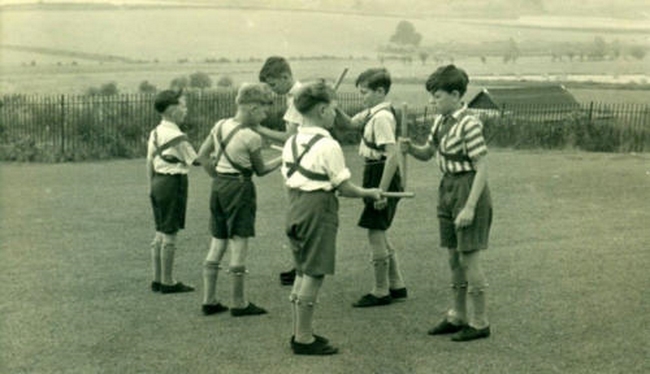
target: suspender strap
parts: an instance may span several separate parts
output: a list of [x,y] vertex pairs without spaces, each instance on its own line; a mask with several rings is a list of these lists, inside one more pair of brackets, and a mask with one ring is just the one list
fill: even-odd
[[309,170],[301,166],[300,163],[302,159],[307,153],[318,141],[325,136],[318,134],[313,136],[305,146],[305,147],[300,155],[298,156],[296,135],[293,136],[291,145],[294,162],[290,162],[286,163],[286,167],[288,167],[286,177],[289,178],[297,171],[308,179],[318,181],[329,181],[329,176],[326,174],[317,173]]
[[216,139],[219,144],[220,148],[216,156],[215,161],[215,165],[218,163],[222,155],[224,156],[233,167],[241,173],[245,175],[251,175],[252,173],[251,169],[246,168],[232,160],[228,154],[226,150],[227,145],[232,139],[236,133],[240,131],[244,127],[240,124],[238,125],[223,139],[222,135],[222,131],[225,120],[222,120],[217,126],[217,130]]
[[172,147],[176,146],[184,141],[189,141],[187,135],[183,134],[171,139],[167,142],[160,146],[158,146],[158,142],[157,131],[154,130],[154,146],[155,150],[153,156],[154,157],[159,156],[164,161],[168,163],[182,163],[184,162],[175,156],[171,155],[163,155],[162,152]]
[[371,115],[369,112],[369,117],[366,121],[362,129],[361,137],[363,142],[365,146],[376,151],[383,151],[383,147],[378,145],[374,141],[374,130],[371,135],[372,139],[370,140],[366,139],[364,135],[365,133],[365,126],[369,123],[371,118],[378,113],[385,110],[390,111],[394,118],[396,122],[396,134],[399,133],[400,120],[395,110],[391,104],[389,107],[385,107],[379,110]]

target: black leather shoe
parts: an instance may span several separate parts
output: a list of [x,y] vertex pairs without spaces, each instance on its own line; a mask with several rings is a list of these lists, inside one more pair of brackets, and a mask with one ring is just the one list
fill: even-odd
[[151,290],[154,292],[160,292],[161,288],[161,284],[160,282],[152,281],[151,284]]
[[392,303],[392,299],[390,295],[387,295],[383,297],[377,297],[371,293],[365,295],[360,299],[357,302],[353,303],[353,307],[361,308],[362,307],[368,307],[388,305]]
[[292,347],[294,354],[301,355],[330,355],[335,354],[339,351],[337,348],[333,347],[327,343],[320,341],[317,339],[310,344],[304,344],[296,342],[293,342]]
[[451,341],[461,342],[468,341],[489,337],[491,333],[490,330],[490,325],[482,329],[477,329],[471,326],[465,326],[462,330],[452,336]]
[[[329,343],[329,340],[326,338],[325,337],[314,334],[313,333],[314,338],[318,341],[322,342],[323,343]],[[293,334],[289,343],[293,346],[295,343],[295,337]]]
[[169,285],[161,284],[160,287],[160,292],[163,294],[178,293],[193,292],[195,288],[184,284],[181,282],[177,282],[177,283],[173,285]]
[[407,298],[408,295],[407,290],[406,288],[400,288],[398,289],[390,289],[390,295],[392,299],[402,299]]
[[249,302],[248,306],[244,308],[232,308],[230,309],[231,315],[235,317],[245,316],[260,315],[265,314],[268,312],[266,310],[262,308],[257,306],[254,304]]
[[437,335],[457,333],[467,326],[466,324],[457,325],[450,322],[445,318],[435,326],[428,331],[428,335]]
[[289,271],[280,273],[280,280],[282,285],[293,285],[296,276],[296,272],[295,268],[290,270]]
[[203,304],[202,307],[202,311],[204,315],[211,315],[221,313],[229,310],[229,308],[219,303],[215,304]]

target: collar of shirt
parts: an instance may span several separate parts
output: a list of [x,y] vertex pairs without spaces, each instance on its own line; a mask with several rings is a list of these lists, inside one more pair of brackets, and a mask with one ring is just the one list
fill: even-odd
[[303,126],[305,125],[298,127],[298,133],[301,134],[312,134],[314,135],[319,134],[329,138],[331,138],[331,134],[325,129],[321,127],[311,126]]
[[178,125],[170,121],[163,119],[162,118],[160,125],[174,130],[181,131]]
[[302,87],[302,85],[299,81],[295,81],[293,86],[291,88],[288,93],[288,95],[293,96],[295,95],[298,90]]
[[385,101],[376,105],[369,110],[369,116],[373,116],[380,111],[386,109],[390,108],[391,104],[390,102],[386,101]]
[[[463,112],[468,109],[467,105],[464,103],[463,102],[461,107],[455,111],[450,115],[453,119],[457,121],[460,117]],[[445,117],[444,115],[443,118]]]

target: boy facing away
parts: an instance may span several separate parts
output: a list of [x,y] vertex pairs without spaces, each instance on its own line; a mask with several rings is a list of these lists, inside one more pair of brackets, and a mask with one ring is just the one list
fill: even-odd
[[188,191],[188,178],[189,166],[195,164],[197,156],[187,137],[179,127],[187,113],[185,99],[180,91],[166,90],[159,93],[155,99],[154,106],[157,112],[161,114],[162,120],[149,135],[146,165],[147,173],[150,183],[150,199],[153,211],[156,233],[151,245],[151,251],[153,278],[151,285],[152,291],[166,294],[171,293],[192,292],[194,288],[174,280],[173,271],[177,234],[179,230],[184,228]]
[[[216,286],[220,263],[227,248],[231,248],[229,271],[232,276],[232,302],[230,310],[232,317],[266,314],[265,310],[248,301],[245,292],[246,259],[248,250],[248,238],[255,236],[256,193],[252,175],[263,176],[280,167],[281,157],[265,162],[261,155],[262,137],[251,128],[258,125],[266,116],[272,101],[272,92],[265,83],[241,85],[236,98],[237,112],[234,117],[217,122],[199,150],[199,157],[206,171],[213,179],[210,201],[212,238],[209,251],[204,262],[204,296],[202,310],[206,316],[226,311],[228,308],[220,303],[216,295]],[[212,152],[216,152],[215,157],[211,159]]]
[[[431,102],[439,115],[435,118],[428,141],[424,146],[416,146],[407,139],[400,142],[400,148],[420,160],[430,160],[435,154],[439,168],[444,173],[439,186],[437,213],[439,224],[441,247],[446,248],[449,258],[453,296],[453,306],[442,321],[428,331],[429,335],[452,334],[452,341],[466,341],[489,337],[490,329],[486,314],[486,279],[480,264],[480,252],[488,248],[488,239],[492,218],[492,205],[487,182],[487,148],[482,132],[482,124],[479,119],[472,115],[461,100],[466,91],[469,80],[466,72],[451,64],[440,68],[430,75],[426,83],[426,89],[431,95]],[[472,306],[472,313],[468,315],[467,304],[468,298]]]
[[282,156],[283,160],[282,171],[288,191],[289,203],[286,224],[286,232],[290,241],[297,273],[290,296],[293,314],[293,333],[290,342],[294,354],[311,355],[326,355],[338,353],[338,349],[329,344],[328,339],[313,334],[312,323],[317,296],[325,276],[334,274],[336,247],[336,236],[338,228],[338,201],[335,190],[342,196],[364,198],[374,201],[381,200],[381,190],[377,188],[361,188],[350,182],[351,174],[345,163],[343,152],[339,144],[331,136],[328,130],[332,128],[335,116],[335,94],[333,89],[322,81],[302,86],[295,98],[295,106],[304,118],[303,124],[298,128],[298,132],[286,142]]

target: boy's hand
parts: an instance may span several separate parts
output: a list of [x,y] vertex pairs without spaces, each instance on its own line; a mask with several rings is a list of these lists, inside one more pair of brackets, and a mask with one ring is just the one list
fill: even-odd
[[386,208],[387,206],[387,198],[383,197],[381,197],[381,199],[374,201],[374,208],[377,210],[382,210]]
[[385,198],[382,197],[382,190],[378,188],[370,188],[372,189],[368,189],[369,196],[368,197],[375,201],[375,204],[379,201]]
[[475,212],[473,208],[470,208],[466,206],[460,211],[454,222],[456,228],[463,228],[468,226],[472,224],[474,218]]
[[399,149],[401,153],[408,153],[412,144],[411,140],[412,139],[408,138],[399,137],[398,139]]

